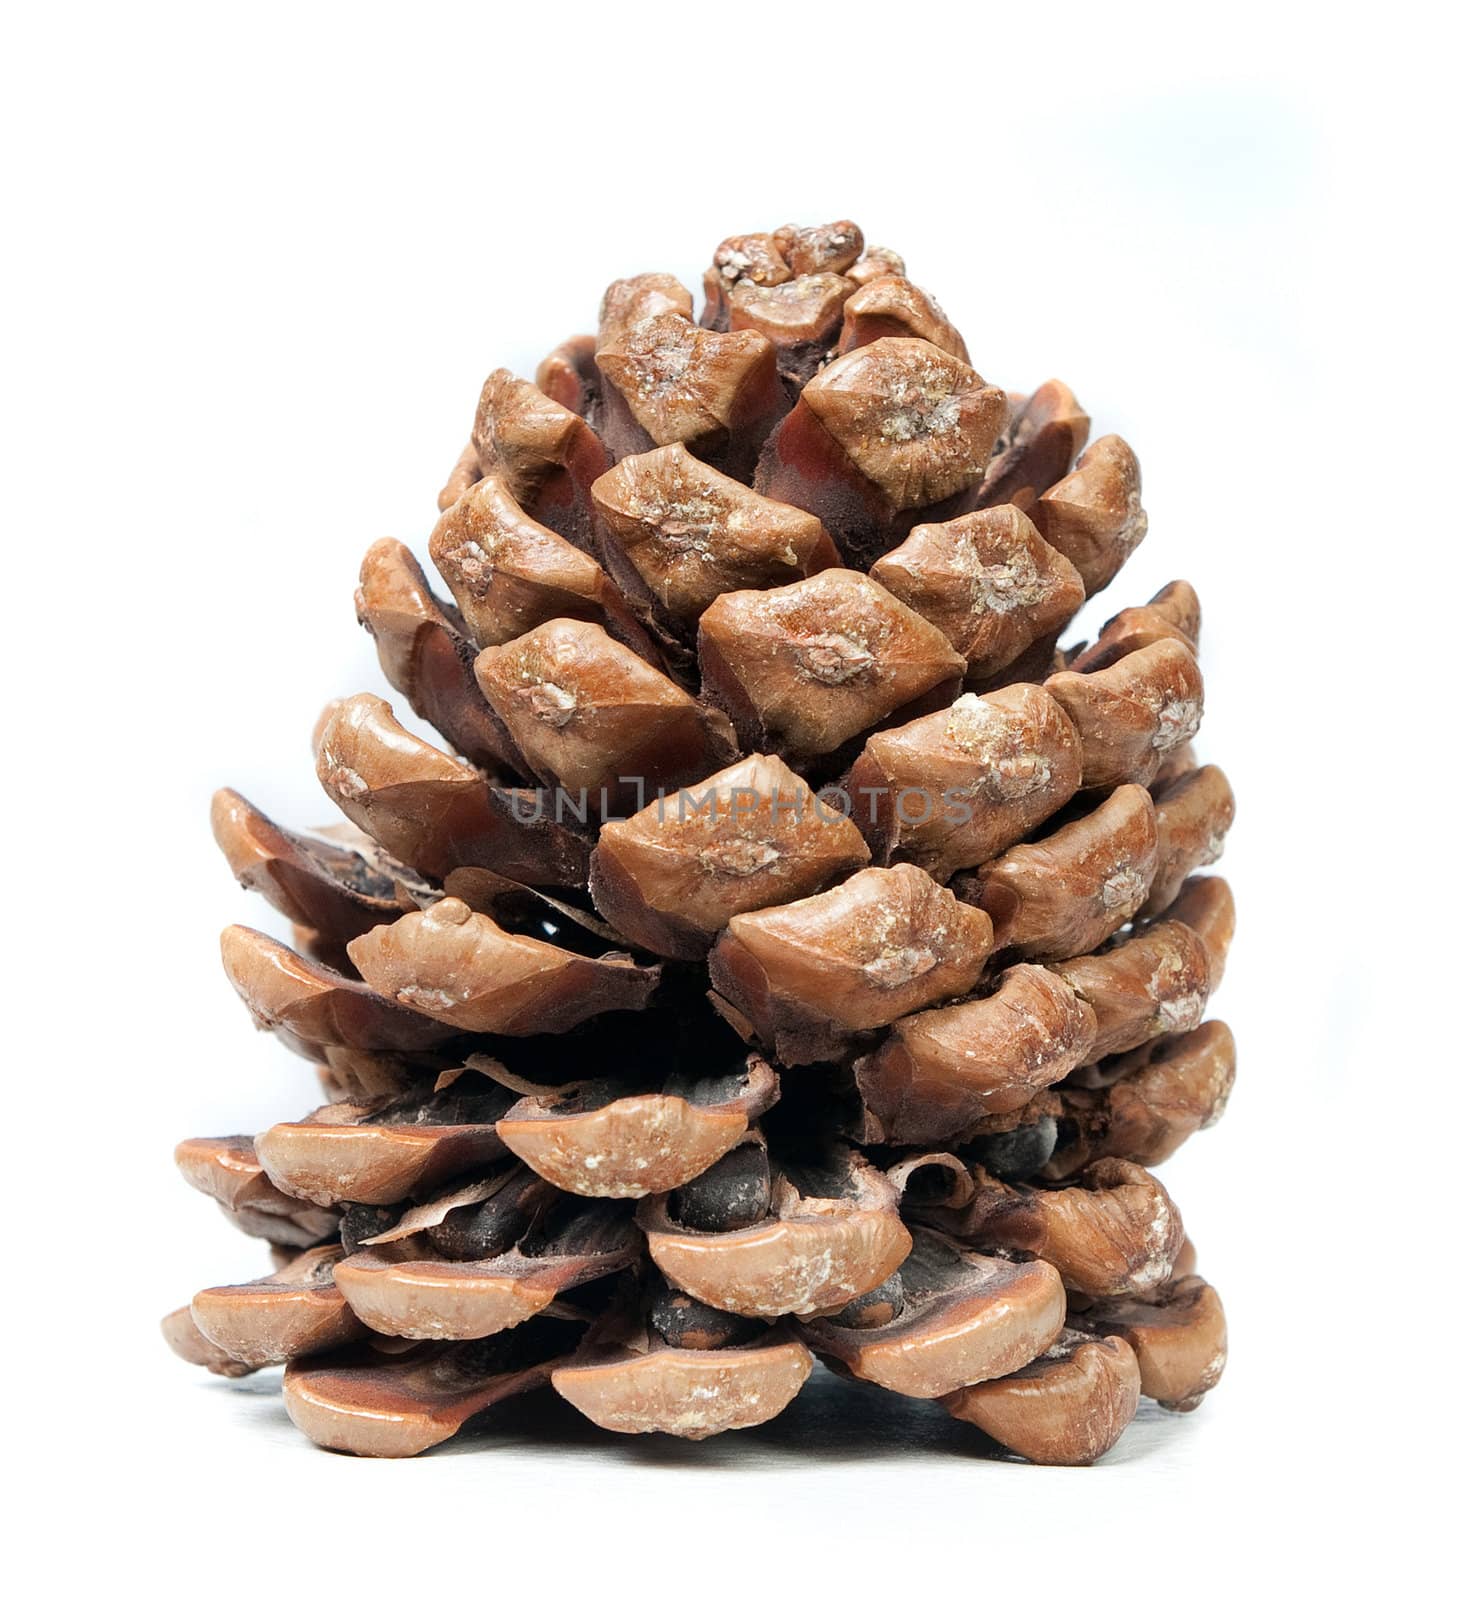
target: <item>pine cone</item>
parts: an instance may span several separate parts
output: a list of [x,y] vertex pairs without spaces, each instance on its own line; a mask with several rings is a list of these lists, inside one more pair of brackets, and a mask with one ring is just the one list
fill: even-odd
[[227,1377],[283,1361],[290,1416],[318,1444],[368,1455],[414,1455],[509,1395],[545,1382],[602,1428],[697,1437],[765,1422],[795,1398],[818,1356],[838,1374],[941,1405],[1029,1460],[1089,1463],[1113,1445],[1144,1395],[1173,1410],[1196,1406],[1223,1370],[1225,1321],[1164,1187],[1148,1170],[1221,1113],[1235,1074],[1229,1028],[1201,1020],[1234,929],[1228,885],[1197,873],[1218,858],[1234,811],[1227,779],[1191,754],[1203,704],[1197,596],[1183,581],[1116,615],[1092,642],[1058,648],[1072,615],[1115,576],[1146,531],[1137,458],[1118,436],[1087,443],[1089,421],[1063,383],[1012,396],[980,377],[958,332],[895,256],[843,223],[728,238],[715,252],[701,317],[676,279],[648,273],[608,288],[595,336],[568,340],[528,383],[500,369],[487,380],[428,545],[452,600],[438,599],[409,550],[383,539],[364,558],[356,604],[391,685],[450,748],[413,736],[372,692],[330,705],[314,733],[318,778],[346,821],[320,835],[288,833],[230,790],[216,797],[212,825],[233,872],[293,925],[293,947],[242,927],[224,934],[225,969],[255,1020],[317,1066],[324,1105],[258,1136],[186,1140],[177,1153],[185,1178],[274,1253],[269,1277],[203,1291],[164,1322],[176,1353]]

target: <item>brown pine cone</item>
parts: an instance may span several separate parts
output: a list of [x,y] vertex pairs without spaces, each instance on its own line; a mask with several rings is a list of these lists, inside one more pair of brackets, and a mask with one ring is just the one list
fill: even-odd
[[415,1455],[508,1396],[545,1383],[602,1428],[696,1438],[764,1423],[794,1399],[815,1365],[942,1407],[1027,1460],[1080,1465],[1110,1449],[1144,1395],[1172,1410],[1195,1407],[1223,1370],[1225,1320],[1154,1167],[1221,1114],[1236,1072],[1232,1035],[1203,1012],[1223,973],[1235,912],[1216,862],[1235,811],[1227,778],[1191,751],[1203,712],[1198,596],[1181,580],[1113,616],[1095,640],[1059,645],[1084,600],[1110,583],[1147,531],[1138,456],[1114,434],[1089,443],[1089,419],[1061,381],[1009,395],[897,256],[847,222],[730,236],[715,251],[699,319],[688,288],[662,272],[617,280],[599,303],[596,332],[558,345],[531,382],[499,368],[484,385],[427,542],[447,599],[404,545],[381,539],[363,559],[356,600],[390,686],[446,746],[420,738],[371,690],[329,705],[314,732],[317,777],[345,820],[323,835],[288,832],[227,789],[211,819],[233,873],[291,924],[293,944],[234,927],[221,940],[227,974],[254,1018],[317,1067],[321,1105],[256,1136],[187,1139],[176,1155],[186,1180],[275,1253],[270,1276],[201,1291],[163,1324],[177,1354],[228,1378],[283,1362],[288,1413],[315,1443],[366,1455]]

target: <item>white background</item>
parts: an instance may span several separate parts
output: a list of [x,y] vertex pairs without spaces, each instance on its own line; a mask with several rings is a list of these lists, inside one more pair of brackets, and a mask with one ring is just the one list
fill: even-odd
[[[943,1582],[1012,1593],[1421,1582],[1443,1557],[1467,1433],[1469,1243],[1460,1209],[1468,1125],[1468,717],[1453,631],[1469,576],[1467,98],[1449,12],[1437,7],[1030,7],[1029,20],[963,7],[764,7],[39,7],[9,23],[4,57],[6,697],[8,1186],[6,1451],[25,1488],[11,1575],[108,1585],[142,1563],[156,1593],[222,1595],[331,1583],[333,1593],[760,1591],[870,1592]],[[1016,389],[1059,375],[1142,455],[1152,533],[1098,614],[1188,575],[1205,600],[1210,714],[1198,748],[1230,770],[1241,810],[1224,864],[1239,899],[1240,941],[1215,1009],[1236,1027],[1241,1077],[1226,1118],[1165,1170],[1232,1323],[1224,1384],[1194,1417],[1145,1413],[1114,1454],[1087,1473],[992,1463],[946,1418],[818,1383],[770,1429],[701,1446],[597,1436],[552,1401],[525,1406],[485,1440],[411,1463],[364,1463],[315,1452],[285,1423],[268,1374],[233,1389],[171,1359],[155,1321],[199,1286],[258,1274],[263,1256],[176,1179],[169,1150],[181,1135],[256,1129],[313,1103],[311,1069],[253,1031],[217,968],[216,929],[267,915],[242,897],[209,842],[207,796],[228,781],[290,826],[328,820],[307,748],[323,700],[381,682],[350,602],[360,551],[384,534],[421,548],[483,377],[589,327],[608,278],[665,267],[691,282],[726,233],[851,215],[939,296],[987,377]]]

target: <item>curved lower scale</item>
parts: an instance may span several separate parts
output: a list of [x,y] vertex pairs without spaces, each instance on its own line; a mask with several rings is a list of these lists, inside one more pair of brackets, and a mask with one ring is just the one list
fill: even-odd
[[587,1097],[578,1093],[525,1097],[496,1126],[507,1147],[547,1181],[568,1192],[586,1196],[634,1198],[679,1188],[703,1173],[738,1143],[756,1117],[770,1108],[780,1095],[777,1075],[760,1057],[752,1056],[743,1072],[726,1078],[668,1083],[659,1093],[620,1094],[617,1084],[594,1086],[599,1092]]
[[208,1288],[194,1295],[190,1310],[201,1334],[234,1361],[254,1367],[270,1365],[344,1344],[363,1333],[363,1327],[332,1280],[332,1269],[343,1254],[337,1245],[306,1251],[279,1272],[248,1283]]
[[247,1376],[258,1369],[254,1364],[235,1360],[205,1337],[194,1320],[190,1306],[186,1304],[161,1319],[161,1333],[172,1352],[182,1360],[204,1368],[216,1375],[233,1379]]
[[978,1427],[1011,1452],[1039,1464],[1066,1466],[1089,1465],[1111,1449],[1135,1414],[1140,1391],[1137,1363],[1128,1342],[1115,1336],[1097,1339],[1067,1328],[1057,1343],[1018,1372],[954,1392],[941,1401],[951,1414]]
[[421,1339],[453,1340],[480,1339],[519,1324],[547,1308],[564,1291],[632,1265],[638,1253],[638,1236],[623,1212],[597,1212],[596,1203],[569,1217],[566,1225],[487,1260],[446,1260],[415,1242],[359,1251],[339,1264],[334,1275],[339,1287],[362,1322],[384,1334]]
[[772,1318],[830,1312],[880,1286],[903,1261],[911,1249],[911,1236],[896,1212],[896,1193],[884,1177],[853,1154],[841,1173],[832,1171],[822,1186],[834,1192],[825,1195],[805,1194],[786,1180],[779,1179],[777,1214],[768,1220],[723,1231],[700,1231],[672,1221],[669,1197],[651,1197],[638,1212],[652,1260],[668,1280],[702,1302],[739,1316]]
[[804,1331],[807,1342],[842,1361],[855,1376],[911,1397],[935,1399],[961,1387],[1012,1372],[1048,1348],[1062,1330],[1067,1302],[1059,1274],[1043,1261],[1016,1263],[963,1251],[939,1235],[921,1229],[914,1235],[912,1252],[891,1280],[873,1295],[847,1308],[838,1319],[809,1322]]
[[1174,1279],[1156,1300],[1129,1300],[1098,1302],[1087,1314],[1089,1325],[1100,1333],[1118,1335],[1132,1347],[1140,1367],[1143,1393],[1171,1411],[1194,1410],[1220,1379],[1227,1359],[1227,1329],[1223,1307],[1217,1292],[1202,1278],[1190,1276]]
[[371,1342],[347,1352],[292,1362],[284,1378],[283,1394],[290,1419],[315,1445],[362,1456],[401,1458],[417,1455],[453,1436],[468,1420],[508,1397],[540,1386],[568,1355],[582,1330],[578,1323],[545,1320],[489,1339],[455,1344],[388,1350]]
[[704,1439],[723,1431],[751,1427],[772,1419],[790,1403],[811,1373],[814,1359],[800,1341],[777,1331],[754,1345],[712,1350],[681,1349],[659,1344],[645,1351],[617,1350],[568,1364],[552,1374],[556,1391],[598,1426],[619,1433],[666,1433],[689,1439]]

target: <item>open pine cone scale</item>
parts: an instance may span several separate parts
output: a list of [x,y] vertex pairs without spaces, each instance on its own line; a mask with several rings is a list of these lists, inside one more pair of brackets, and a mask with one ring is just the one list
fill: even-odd
[[384,538],[365,556],[355,602],[390,685],[445,744],[420,739],[371,691],[329,705],[314,732],[317,777],[344,820],[318,835],[288,832],[229,789],[216,796],[212,826],[234,874],[293,925],[292,945],[240,926],[222,936],[226,972],[256,1021],[317,1066],[324,1105],[258,1136],[186,1140],[177,1156],[186,1179],[274,1253],[269,1278],[204,1290],[164,1325],[177,1354],[229,1377],[282,1361],[290,1416],[319,1445],[371,1455],[418,1454],[507,1396],[545,1382],[602,1428],[696,1438],[768,1421],[796,1396],[818,1357],[842,1376],[941,1405],[1015,1455],[1060,1465],[1094,1461],[1118,1439],[1143,1395],[1179,1411],[1197,1405],[1224,1367],[1224,1317],[1153,1167],[1221,1114],[1236,1070],[1229,1028],[1203,1019],[1234,929],[1228,885],[1211,875],[1235,809],[1225,774],[1192,754],[1203,707],[1197,595],[1179,580],[1069,649],[1058,642],[1082,603],[1112,580],[1147,531],[1137,456],[1115,435],[1089,442],[1089,419],[1062,382],[1013,395],[978,374],[963,338],[896,256],[846,222],[730,237],[714,253],[701,314],[677,279],[651,272],[609,286],[594,334],[560,345],[529,382],[499,368],[486,382],[428,542],[443,600],[409,548]]

